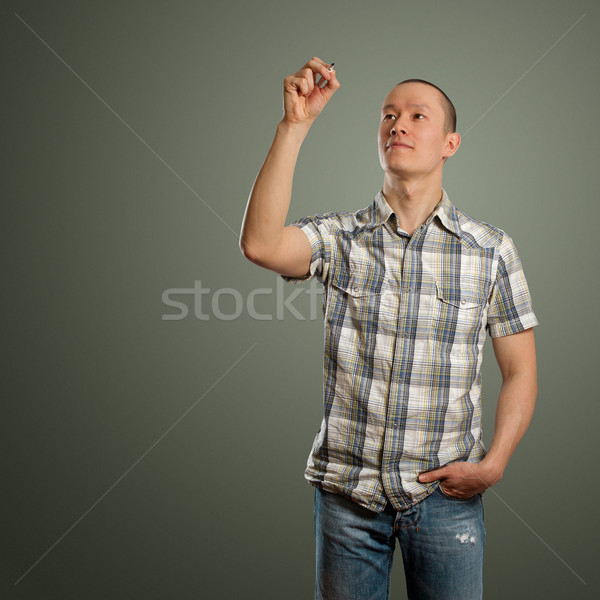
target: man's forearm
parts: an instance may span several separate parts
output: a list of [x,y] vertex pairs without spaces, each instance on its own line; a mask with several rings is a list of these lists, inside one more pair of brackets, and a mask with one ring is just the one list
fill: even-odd
[[523,436],[532,418],[537,391],[536,374],[524,370],[504,379],[498,401],[494,436],[486,457],[478,463],[462,461],[450,463],[438,469],[419,474],[419,482],[429,482],[441,479],[444,486],[452,495],[467,498],[490,487],[500,480],[508,462],[517,445]]
[[503,380],[498,400],[493,439],[486,456],[480,465],[485,466],[494,482],[501,478],[510,458],[531,422],[534,410],[537,391],[536,374],[525,371],[513,375]]
[[310,125],[296,125],[281,121],[278,125],[272,145],[252,187],[243,222],[240,243],[241,250],[248,258],[271,252],[277,247],[284,227],[291,199],[293,176],[300,148],[309,130]]

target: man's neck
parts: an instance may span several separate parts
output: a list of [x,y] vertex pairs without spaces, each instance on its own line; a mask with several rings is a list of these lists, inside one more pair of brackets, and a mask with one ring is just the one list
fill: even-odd
[[442,198],[441,180],[439,179],[429,182],[423,180],[415,182],[397,178],[391,179],[386,175],[382,189],[383,195],[393,211],[396,215],[399,227],[411,236],[417,228],[426,221]]

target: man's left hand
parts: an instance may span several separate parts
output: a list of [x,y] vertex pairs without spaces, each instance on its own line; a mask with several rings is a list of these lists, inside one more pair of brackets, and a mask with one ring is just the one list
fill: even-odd
[[421,473],[418,477],[418,482],[425,483],[440,480],[440,486],[443,492],[451,496],[464,499],[472,497],[490,487],[499,480],[501,476],[493,476],[487,467],[483,462],[478,463],[462,462],[455,462],[435,470]]

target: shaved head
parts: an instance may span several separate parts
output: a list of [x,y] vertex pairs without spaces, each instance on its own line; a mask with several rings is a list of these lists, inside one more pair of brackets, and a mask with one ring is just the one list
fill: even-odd
[[446,94],[439,87],[428,81],[420,79],[408,79],[396,84],[396,87],[405,83],[416,82],[428,85],[434,88],[439,92],[441,104],[445,114],[445,118],[444,129],[445,133],[454,133],[456,130],[456,121],[457,121],[455,108],[453,104]]

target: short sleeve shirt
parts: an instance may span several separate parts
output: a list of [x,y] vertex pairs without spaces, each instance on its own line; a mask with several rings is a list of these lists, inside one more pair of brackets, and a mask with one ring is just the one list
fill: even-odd
[[442,188],[442,199],[425,223],[410,236],[399,228],[395,215],[380,189],[371,205],[356,212],[335,212],[307,217],[292,223],[307,234],[312,250],[309,274],[305,278],[281,277],[293,283],[314,277],[323,284],[324,344],[323,392],[324,414],[307,463],[305,476],[312,485],[343,495],[374,512],[381,512],[389,501],[398,511],[412,506],[430,494],[437,484],[417,482],[418,474],[455,461],[479,462],[486,454],[482,438],[481,377],[480,369],[486,332],[492,337],[514,334],[538,324],[519,257],[511,238],[502,230],[471,218],[456,209]]

